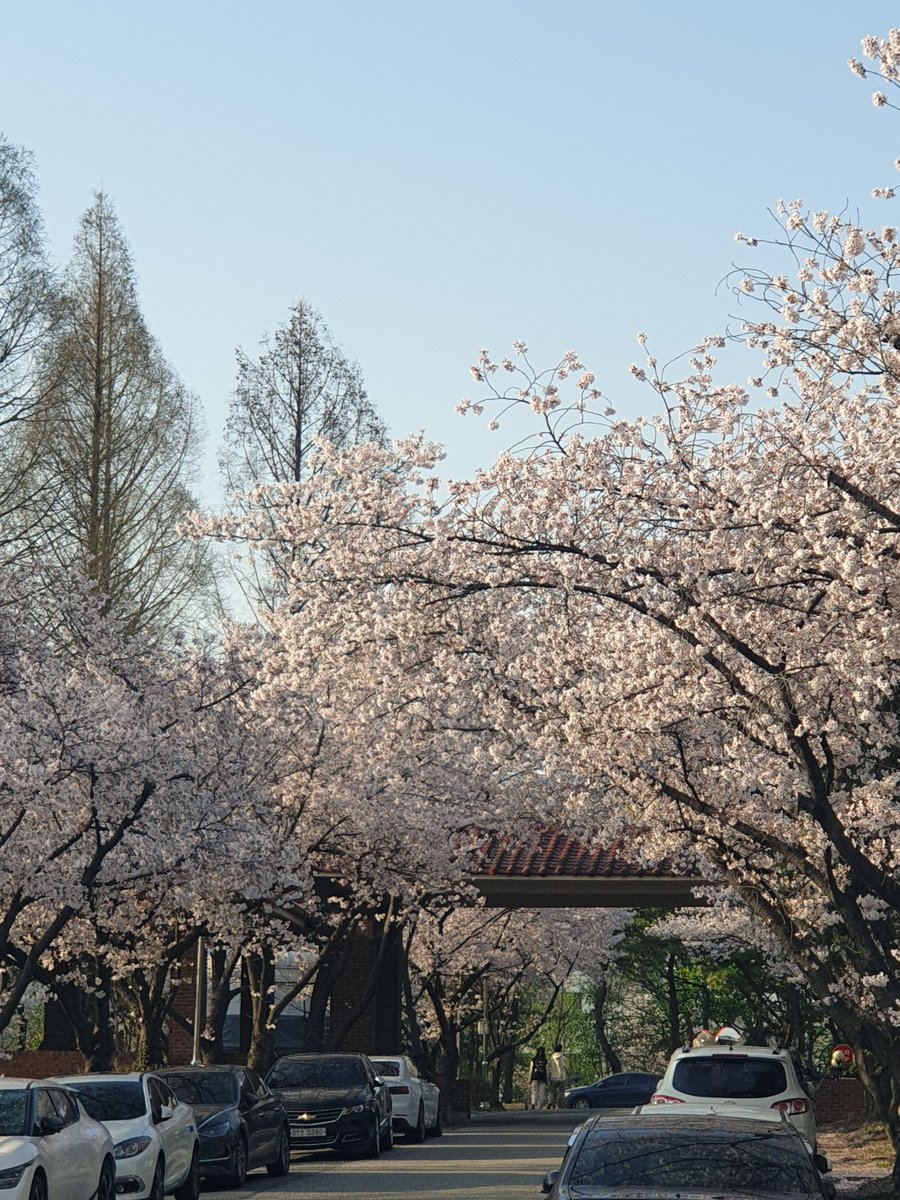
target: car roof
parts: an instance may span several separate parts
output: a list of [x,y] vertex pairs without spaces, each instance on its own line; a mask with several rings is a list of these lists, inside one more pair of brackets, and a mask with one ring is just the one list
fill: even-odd
[[760,1046],[741,1043],[722,1042],[699,1046],[685,1046],[673,1052],[672,1059],[684,1056],[698,1057],[725,1056],[743,1056],[754,1057],[787,1058],[791,1057],[791,1052],[784,1047]]
[[632,1112],[634,1116],[673,1117],[680,1116],[706,1118],[746,1119],[757,1121],[765,1121],[771,1124],[788,1124],[786,1115],[779,1110],[768,1107],[756,1107],[724,1099],[714,1101],[690,1102],[675,1104],[649,1104],[636,1107]]
[[201,1074],[224,1073],[234,1073],[248,1068],[233,1064],[205,1064],[203,1065],[187,1065],[181,1066],[175,1065],[159,1068],[151,1073],[164,1077],[170,1074]]
[[6,1077],[0,1077],[0,1090],[18,1090],[38,1084],[55,1081],[36,1080],[28,1078]]
[[361,1052],[318,1052],[316,1053],[294,1053],[282,1055],[275,1060],[275,1064],[287,1061],[332,1061],[336,1059],[348,1059],[357,1060],[369,1057]]
[[145,1077],[147,1073],[138,1072],[122,1073],[97,1073],[84,1073],[76,1075],[54,1077],[54,1078],[45,1082],[60,1084],[64,1086],[73,1086],[78,1084],[91,1082],[104,1083],[141,1082]]
[[[734,1116],[718,1113],[662,1113],[662,1108],[681,1108],[682,1106],[642,1106],[644,1110],[639,1116],[632,1115],[610,1116],[599,1114],[588,1119],[580,1128],[586,1132],[595,1129],[606,1132],[651,1130],[655,1127],[702,1133],[753,1133],[795,1138],[801,1136],[789,1122],[761,1121],[755,1116]],[[645,1110],[656,1108],[658,1112]]]

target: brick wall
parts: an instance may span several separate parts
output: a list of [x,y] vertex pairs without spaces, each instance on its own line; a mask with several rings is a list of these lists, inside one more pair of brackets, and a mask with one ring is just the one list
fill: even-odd
[[849,1122],[859,1124],[875,1118],[871,1100],[860,1080],[854,1077],[823,1079],[815,1092],[813,1104],[817,1125],[823,1125],[839,1122]]
[[39,1050],[15,1053],[6,1058],[0,1060],[0,1073],[9,1078],[35,1078],[40,1079],[64,1075],[83,1073],[86,1065],[83,1055],[78,1050]]

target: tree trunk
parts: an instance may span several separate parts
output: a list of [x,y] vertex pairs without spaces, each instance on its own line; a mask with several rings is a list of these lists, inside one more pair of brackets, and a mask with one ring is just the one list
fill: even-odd
[[597,1045],[601,1055],[607,1064],[610,1072],[615,1073],[621,1072],[622,1068],[621,1060],[610,1041],[607,1032],[605,1018],[605,1004],[608,997],[608,983],[604,980],[596,983],[594,995],[594,1026]]

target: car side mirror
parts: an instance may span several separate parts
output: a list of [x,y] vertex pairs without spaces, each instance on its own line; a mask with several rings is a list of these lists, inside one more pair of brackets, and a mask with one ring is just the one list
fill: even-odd
[[554,1187],[559,1174],[558,1170],[554,1170],[547,1173],[543,1179],[541,1190],[542,1194],[549,1194]]
[[831,1171],[831,1165],[825,1155],[820,1153],[815,1153],[813,1156],[813,1162],[819,1172],[823,1174]]
[[164,1122],[169,1120],[174,1116],[174,1111],[170,1106],[163,1104],[158,1109],[155,1115],[155,1122],[158,1123]]
[[41,1118],[38,1126],[40,1135],[49,1135],[59,1133],[64,1126],[64,1122],[59,1116],[53,1115],[48,1115]]
[[373,1089],[376,1090],[381,1088],[385,1086],[384,1082],[381,1078],[376,1078],[372,1084]]
[[242,1095],[242,1102],[245,1107],[250,1108],[259,1103],[259,1097],[255,1092],[247,1091]]

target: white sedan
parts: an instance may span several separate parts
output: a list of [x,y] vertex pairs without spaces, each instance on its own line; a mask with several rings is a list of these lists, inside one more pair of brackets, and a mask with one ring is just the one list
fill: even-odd
[[87,1114],[73,1094],[49,1081],[35,1081],[6,1078],[0,1080],[0,1195],[11,1200],[115,1200],[115,1170],[112,1141],[106,1129]]
[[439,1087],[421,1077],[412,1059],[407,1055],[369,1057],[377,1074],[388,1087],[393,1102],[393,1125],[395,1132],[402,1132],[412,1141],[423,1142],[427,1133],[436,1137],[442,1134]]
[[151,1073],[89,1074],[67,1077],[58,1081],[76,1093],[87,1112],[106,1127],[113,1140],[116,1172],[115,1191],[135,1200],[162,1200],[165,1195],[174,1194],[177,1200],[198,1200],[200,1184],[199,1157],[199,1135],[192,1107],[178,1100],[166,1082]]

